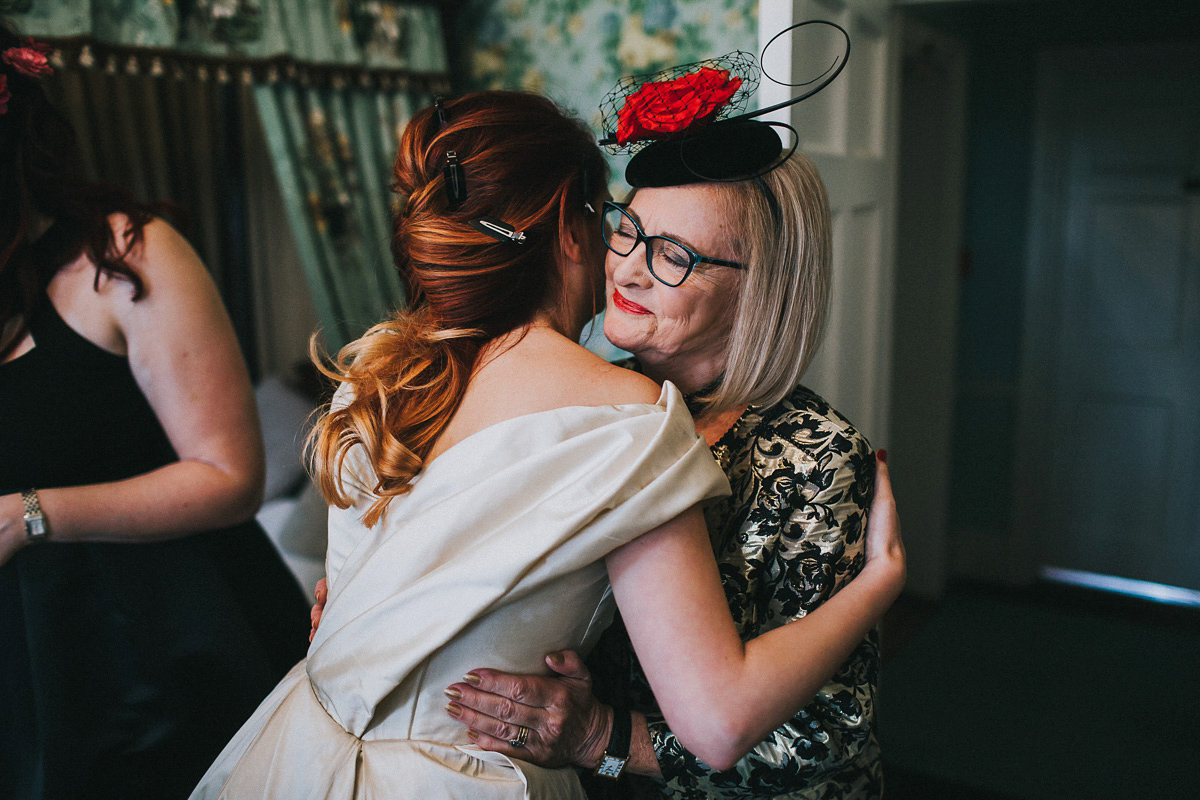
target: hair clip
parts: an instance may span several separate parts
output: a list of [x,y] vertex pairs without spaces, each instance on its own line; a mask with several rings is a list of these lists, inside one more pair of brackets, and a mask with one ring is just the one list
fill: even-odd
[[455,209],[465,201],[467,193],[463,168],[459,163],[456,151],[450,149],[446,154],[446,163],[443,172],[448,205],[449,210]]
[[521,244],[526,243],[526,237],[524,231],[517,231],[511,226],[497,219],[489,217],[484,217],[470,220],[469,224],[475,229],[500,241]]
[[444,128],[448,123],[448,118],[446,110],[443,106],[444,99],[440,94],[434,98],[434,106],[439,122],[439,128]]
[[595,210],[589,200],[592,193],[591,181],[587,169],[587,153],[582,153],[580,160],[580,184],[581,194],[584,200],[583,207],[590,215],[595,215]]

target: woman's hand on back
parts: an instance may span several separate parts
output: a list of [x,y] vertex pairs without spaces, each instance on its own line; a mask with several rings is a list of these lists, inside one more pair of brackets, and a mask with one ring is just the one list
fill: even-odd
[[[489,669],[473,669],[463,681],[446,688],[450,700],[445,711],[469,727],[468,736],[482,748],[546,767],[573,765],[592,767],[599,762],[611,729],[612,711],[593,697],[591,676],[577,653],[567,650],[547,655],[546,664],[557,674],[553,676],[516,675]],[[518,726],[527,728],[529,733],[525,744],[519,748],[509,743],[519,735]]]

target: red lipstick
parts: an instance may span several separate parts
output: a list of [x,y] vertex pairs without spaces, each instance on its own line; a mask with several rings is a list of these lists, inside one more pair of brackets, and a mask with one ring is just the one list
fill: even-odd
[[613,303],[616,308],[627,313],[636,314],[647,315],[651,313],[649,310],[631,301],[624,297],[615,289],[612,294]]

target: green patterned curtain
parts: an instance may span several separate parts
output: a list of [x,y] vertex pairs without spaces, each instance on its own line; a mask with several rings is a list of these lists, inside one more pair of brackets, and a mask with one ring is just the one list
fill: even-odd
[[390,172],[399,134],[414,109],[428,105],[436,93],[449,91],[447,59],[438,4],[389,0],[0,0],[0,14],[11,19],[22,33],[54,42],[57,68],[97,68],[130,74],[246,83],[251,88],[288,218],[328,345],[336,349],[403,302],[403,293],[389,254]]

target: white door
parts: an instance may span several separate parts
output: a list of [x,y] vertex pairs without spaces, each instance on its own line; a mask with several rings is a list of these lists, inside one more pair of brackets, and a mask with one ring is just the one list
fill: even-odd
[[[961,175],[962,118],[965,93],[965,56],[959,44],[928,29],[901,27],[886,2],[866,0],[766,0],[759,5],[761,44],[792,23],[817,18],[838,22],[850,33],[852,48],[845,72],[824,91],[778,114],[799,132],[799,149],[815,160],[828,187],[833,221],[834,280],[830,316],[822,348],[803,380],[851,419],[876,447],[888,447],[909,558],[909,592],[938,596],[944,587],[947,557],[946,516],[953,394],[952,375],[957,297],[956,259]],[[918,237],[906,261],[896,262],[898,128],[903,40],[917,48],[936,42],[950,71],[925,85],[914,85],[916,124],[933,123],[934,129],[911,148],[922,163],[927,184],[899,216],[915,225],[934,223],[932,236]],[[766,72],[790,83],[809,78],[829,67],[840,47],[828,52],[810,49],[813,38],[798,32],[789,42],[779,41],[764,55]],[[764,79],[760,92],[762,105],[781,102],[794,95]],[[927,290],[911,296],[902,295],[896,279],[903,277]]]
[[[759,5],[759,46],[791,24],[808,19],[825,19],[842,25],[849,33],[853,47],[845,71],[823,92],[778,113],[799,132],[799,149],[815,161],[829,190],[833,227],[834,280],[829,319],[822,348],[803,380],[853,421],[877,448],[886,446],[888,435],[893,273],[895,166],[895,117],[898,55],[892,41],[889,4],[883,0],[763,0]],[[808,47],[816,38],[796,32],[776,42],[764,55],[766,73],[791,82],[821,74],[843,47],[834,36],[827,39],[836,46],[824,53]],[[794,91],[763,78],[758,99],[763,107],[794,97]]]
[[1048,566],[1200,589],[1200,98],[1200,47],[1066,50],[1046,54],[1042,62],[1039,135],[1042,144],[1034,209],[1039,230],[1034,242],[1026,311],[1026,343],[1016,519],[1024,539],[1014,544],[1032,560],[1027,569]]

